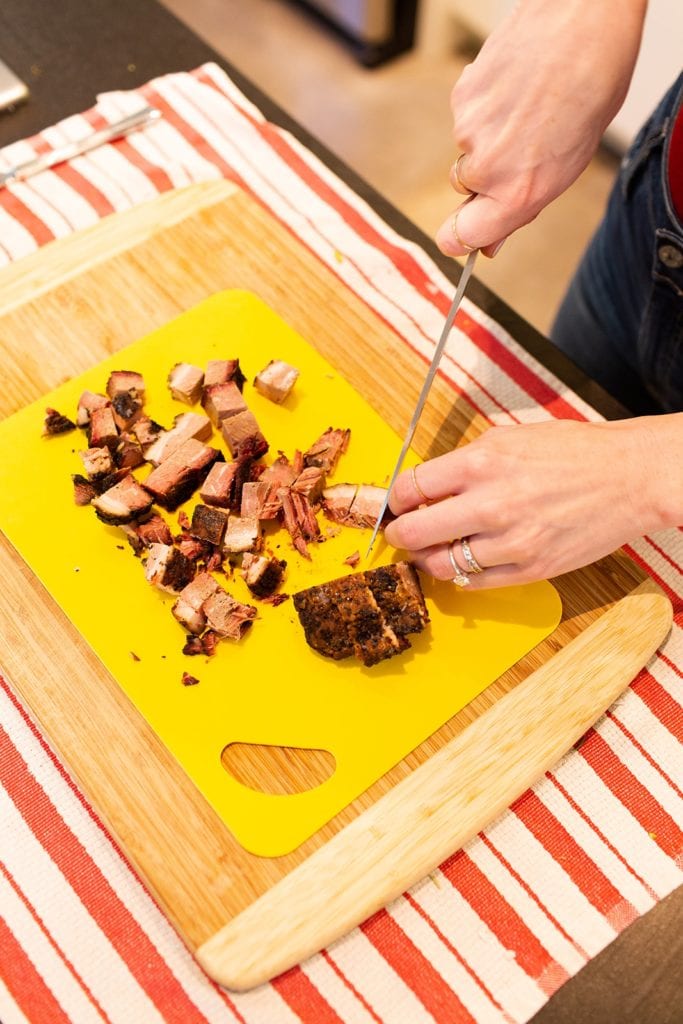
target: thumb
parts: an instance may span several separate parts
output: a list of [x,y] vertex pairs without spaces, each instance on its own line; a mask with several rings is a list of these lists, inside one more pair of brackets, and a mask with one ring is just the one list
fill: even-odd
[[499,250],[503,242],[509,235],[528,221],[519,210],[515,210],[486,195],[476,194],[460,206],[439,228],[436,235],[436,242],[441,251],[450,256],[462,256],[475,247],[488,256],[494,256]]

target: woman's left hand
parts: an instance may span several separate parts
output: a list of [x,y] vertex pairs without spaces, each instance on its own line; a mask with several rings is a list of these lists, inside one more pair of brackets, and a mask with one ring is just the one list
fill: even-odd
[[438,579],[454,579],[449,547],[461,570],[468,571],[459,538],[468,538],[472,554],[484,571],[468,574],[472,590],[521,584],[558,575],[590,563],[649,531],[666,525],[660,501],[662,483],[657,478],[658,427],[670,417],[652,417],[605,423],[562,421],[490,429],[474,442],[417,466],[415,478],[409,470],[398,476],[390,496],[390,508],[398,517],[384,528],[388,543],[405,551],[416,567]]

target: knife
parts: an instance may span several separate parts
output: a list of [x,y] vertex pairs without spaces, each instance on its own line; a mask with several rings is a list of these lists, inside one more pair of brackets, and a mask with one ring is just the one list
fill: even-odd
[[143,127],[161,117],[161,112],[154,108],[147,106],[79,140],[67,143],[49,152],[0,172],[0,189],[12,182],[25,180],[29,177],[121,137],[136,129]]
[[455,295],[438,342],[412,417],[399,455],[388,486],[386,495],[374,527],[371,539],[365,557],[369,556],[377,536],[381,522],[387,509],[391,489],[400,471],[406,455],[409,449],[423,409],[440,362],[444,347],[473,270],[478,250],[476,249],[469,253],[459,281]]

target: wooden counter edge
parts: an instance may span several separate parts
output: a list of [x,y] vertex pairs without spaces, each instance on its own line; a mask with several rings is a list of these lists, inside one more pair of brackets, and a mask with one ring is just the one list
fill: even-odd
[[[671,627],[672,611],[669,599],[653,581],[647,580],[619,602],[470,726],[197,949],[196,958],[211,977],[229,989],[248,990],[272,978],[335,941],[424,877],[486,826],[550,769],[614,702],[662,643]],[[511,732],[508,722],[525,723]],[[403,821],[411,820],[410,830],[402,827]]]

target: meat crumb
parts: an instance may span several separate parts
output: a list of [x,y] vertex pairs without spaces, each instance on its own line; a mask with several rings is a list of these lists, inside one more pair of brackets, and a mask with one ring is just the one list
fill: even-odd
[[76,429],[76,424],[53,408],[47,408],[44,423],[43,436],[54,436],[66,433]]
[[199,679],[192,675],[187,672],[183,672],[182,679],[182,684],[185,686],[191,686],[199,684]]
[[354,568],[359,564],[360,560],[360,555],[359,551],[355,551],[345,559],[344,558],[343,564],[347,565]]
[[130,654],[131,657],[134,662],[140,662],[140,658],[135,652],[131,651]]

